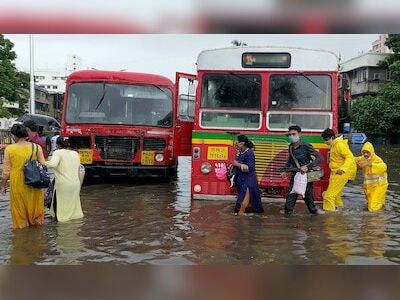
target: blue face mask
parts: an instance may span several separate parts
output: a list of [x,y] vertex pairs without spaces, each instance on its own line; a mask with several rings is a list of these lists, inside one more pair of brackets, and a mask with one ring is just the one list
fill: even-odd
[[299,136],[297,135],[291,135],[290,134],[289,139],[291,142],[291,143],[295,143],[299,141]]

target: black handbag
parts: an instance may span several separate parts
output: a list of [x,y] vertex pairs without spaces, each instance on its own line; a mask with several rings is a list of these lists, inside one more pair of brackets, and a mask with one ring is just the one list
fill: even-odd
[[35,188],[48,188],[50,184],[50,178],[47,172],[47,168],[41,165],[37,160],[38,145],[36,144],[35,143],[36,153],[36,158],[37,159],[33,160],[32,159],[34,152],[34,146],[32,143],[32,153],[29,160],[26,161],[23,168],[24,174],[25,184]]

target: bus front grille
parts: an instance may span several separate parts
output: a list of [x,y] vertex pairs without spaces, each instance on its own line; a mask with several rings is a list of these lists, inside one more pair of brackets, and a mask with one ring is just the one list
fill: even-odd
[[140,147],[140,142],[139,138],[123,137],[99,137],[99,136],[95,138],[96,148],[100,151],[100,155],[102,159],[112,159],[129,161],[133,159],[138,151]]
[[143,146],[144,150],[161,151],[166,147],[166,143],[164,139],[162,138],[144,138],[144,141]]
[[256,169],[258,181],[268,182],[272,183],[273,182],[280,183],[283,181],[282,172],[278,169],[285,167],[286,163],[288,159],[288,143],[284,142],[255,142],[255,147],[256,165]]
[[90,137],[84,137],[78,136],[80,137],[74,136],[72,136],[68,138],[68,139],[70,146],[73,149],[79,149],[90,148]]

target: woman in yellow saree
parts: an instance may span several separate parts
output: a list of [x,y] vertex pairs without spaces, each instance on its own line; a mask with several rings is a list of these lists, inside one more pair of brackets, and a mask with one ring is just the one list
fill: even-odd
[[11,133],[15,142],[5,148],[2,176],[2,183],[1,192],[4,196],[6,192],[8,179],[10,179],[10,205],[13,225],[13,229],[23,228],[32,225],[41,225],[44,221],[44,199],[43,190],[38,188],[34,188],[25,184],[23,168],[25,163],[32,155],[32,159],[44,159],[41,147],[32,147],[33,144],[26,141],[28,135],[25,126],[18,124],[14,124],[11,129]]

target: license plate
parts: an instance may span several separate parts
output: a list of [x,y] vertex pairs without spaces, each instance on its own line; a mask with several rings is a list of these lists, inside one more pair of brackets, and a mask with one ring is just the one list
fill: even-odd
[[141,164],[144,165],[154,165],[154,160],[155,152],[153,151],[142,151],[141,160]]
[[81,165],[82,164],[92,164],[93,162],[93,154],[92,150],[88,149],[79,149],[78,151],[80,158]]
[[212,147],[208,147],[207,159],[210,160],[228,160],[228,147],[220,147],[210,146]]

